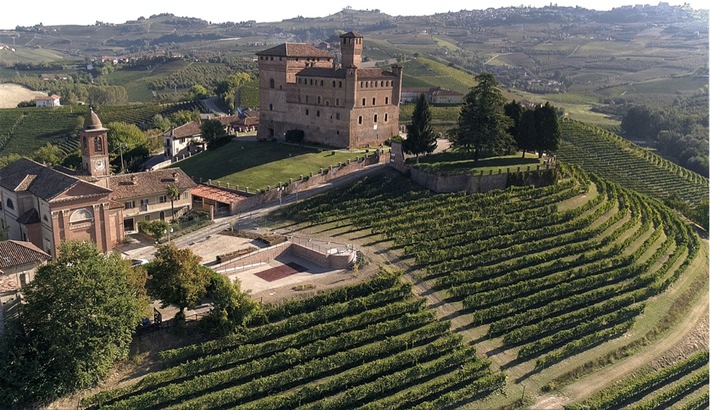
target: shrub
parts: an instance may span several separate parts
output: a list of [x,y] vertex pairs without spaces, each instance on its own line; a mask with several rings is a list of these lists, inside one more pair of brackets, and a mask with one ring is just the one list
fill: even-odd
[[303,130],[295,129],[291,130],[288,130],[285,135],[285,140],[288,142],[299,143],[303,141],[304,139],[305,134]]

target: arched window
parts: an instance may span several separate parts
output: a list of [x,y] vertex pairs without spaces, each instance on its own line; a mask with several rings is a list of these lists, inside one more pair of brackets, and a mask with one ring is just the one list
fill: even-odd
[[388,115],[386,112],[384,116],[384,121],[387,122],[388,120]]
[[75,211],[71,214],[70,219],[70,223],[79,223],[91,221],[93,219],[93,215],[91,211],[86,208],[82,208]]
[[359,116],[358,119],[358,124],[362,125],[360,124],[362,124],[362,116]]
[[103,141],[101,137],[99,136],[98,135],[95,139],[95,152],[102,152],[103,150]]
[[6,207],[14,210],[14,205],[11,199],[9,197],[6,202]]
[[272,77],[272,79],[270,79],[270,88],[273,88],[271,89],[275,88],[275,81]]

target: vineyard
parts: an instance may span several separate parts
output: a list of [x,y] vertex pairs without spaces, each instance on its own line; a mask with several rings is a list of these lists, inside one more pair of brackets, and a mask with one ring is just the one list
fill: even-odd
[[[0,155],[14,153],[25,156],[30,156],[39,148],[49,143],[57,145],[67,154],[78,148],[78,130],[82,128],[89,109],[87,106],[71,107],[66,106],[49,109],[32,107],[7,109],[0,110]],[[201,110],[201,105],[196,102],[185,102],[173,104],[146,104],[122,106],[102,106],[95,109],[104,125],[113,122],[124,122],[136,125],[145,130],[151,127],[153,118],[157,114],[168,115],[174,112],[182,110]]]
[[474,348],[463,344],[460,336],[450,332],[450,322],[436,319],[434,312],[426,307],[424,299],[413,296],[411,284],[401,281],[399,274],[383,273],[369,281],[318,294],[310,298],[293,300],[277,306],[267,307],[260,321],[239,334],[213,341],[162,352],[165,369],[148,375],[136,384],[100,393],[83,400],[82,405],[89,408],[114,409],[160,408],[169,409],[200,409],[223,408],[266,410],[271,409],[348,409],[357,407],[368,409],[439,409],[488,396],[501,388],[505,382],[505,374],[490,370],[490,362],[477,356]]
[[708,179],[629,142],[619,136],[591,125],[576,121],[561,121],[563,139],[557,155],[559,159],[565,162],[578,165],[589,171],[629,188],[659,199],[663,199],[674,194],[692,205],[708,198]]
[[557,184],[541,188],[519,187],[477,195],[437,194],[417,189],[400,176],[382,176],[362,180],[347,189],[335,190],[289,208],[287,216],[299,222],[300,229],[350,240],[360,239],[391,260],[401,260],[420,294],[428,296],[431,306],[446,307],[444,316],[455,324],[454,330],[494,361],[508,376],[508,388],[520,390],[520,385],[539,387],[537,394],[558,390],[659,340],[691,303],[692,298],[681,299],[673,312],[653,302],[679,281],[694,295],[707,284],[706,255],[696,234],[661,202],[574,167],[562,166],[565,177]]

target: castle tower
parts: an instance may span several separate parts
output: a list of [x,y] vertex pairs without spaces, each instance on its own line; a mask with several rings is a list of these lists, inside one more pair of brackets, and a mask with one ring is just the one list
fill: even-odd
[[96,113],[91,109],[85,120],[84,129],[79,132],[82,161],[82,172],[88,175],[97,177],[102,176],[106,176],[110,174],[108,148],[107,133],[108,129],[104,128]]
[[355,32],[348,32],[340,36],[340,40],[342,59],[342,67],[345,68],[351,67],[360,68],[362,62],[363,36]]

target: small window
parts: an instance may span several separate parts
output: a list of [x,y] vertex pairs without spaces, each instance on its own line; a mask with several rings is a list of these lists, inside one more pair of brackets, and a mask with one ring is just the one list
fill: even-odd
[[167,197],[164,195],[163,195],[159,197],[159,202],[162,203],[166,203],[167,201]]
[[388,115],[386,112],[384,116],[384,121],[387,122],[388,120]]
[[341,105],[339,103],[339,98],[336,98],[336,100],[335,105],[337,106]]
[[135,201],[129,201],[124,203],[124,208],[126,209],[130,209],[135,208]]
[[313,85],[313,79],[310,79],[310,85]]
[[308,103],[309,101],[309,97],[307,94],[305,97],[305,102]]
[[322,80],[320,80],[320,86],[323,86],[324,85],[324,81]]
[[372,105],[376,105],[376,98],[373,98],[372,101]]
[[317,104],[320,104],[321,102],[321,97],[319,96],[317,96]]
[[336,86],[336,82],[334,79],[332,82],[332,87],[335,88]]
[[339,88],[342,88],[342,81],[339,81]]
[[321,111],[317,110],[316,115],[318,117],[320,117],[320,112]]
[[359,116],[358,119],[358,124],[362,125],[360,124],[362,124],[362,116]]
[[366,104],[366,100],[364,97],[362,100],[362,105],[365,106]]
[[269,110],[272,111],[273,111],[273,104],[269,104]]
[[389,97],[385,97],[385,104],[388,105],[389,103]]
[[336,120],[340,120],[340,113],[336,113]]
[[309,109],[306,109],[305,111],[305,115],[308,116],[309,114]]
[[373,122],[376,123],[378,122],[378,116],[376,113],[373,118]]
[[272,79],[270,79],[270,88],[273,88],[271,89],[275,88],[275,81],[272,77]]
[[8,209],[10,209],[14,210],[14,205],[11,199],[9,197],[6,202],[6,205]]

